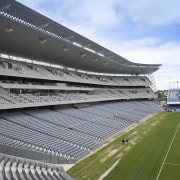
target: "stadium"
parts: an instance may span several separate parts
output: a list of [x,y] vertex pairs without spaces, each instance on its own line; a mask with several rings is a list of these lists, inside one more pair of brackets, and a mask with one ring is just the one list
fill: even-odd
[[[157,98],[152,89],[154,84],[149,77],[161,67],[161,64],[146,64],[134,63],[104,47],[48,18],[21,4],[14,0],[0,0],[0,179],[50,179],[69,180],[78,179],[64,170],[67,165],[75,165],[102,149],[106,144],[134,128],[142,122],[160,112],[164,111],[158,103]],[[125,139],[124,144],[129,139]],[[122,149],[126,146],[122,145]]]

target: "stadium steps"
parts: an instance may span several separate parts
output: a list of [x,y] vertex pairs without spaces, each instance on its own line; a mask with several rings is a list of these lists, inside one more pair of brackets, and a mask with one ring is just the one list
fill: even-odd
[[3,180],[10,180],[8,179],[15,180],[40,180],[44,180],[48,179],[53,180],[73,180],[64,170],[62,167],[62,166],[50,164],[43,163],[36,161],[29,160],[12,156],[8,156],[3,154],[0,154],[0,178]]

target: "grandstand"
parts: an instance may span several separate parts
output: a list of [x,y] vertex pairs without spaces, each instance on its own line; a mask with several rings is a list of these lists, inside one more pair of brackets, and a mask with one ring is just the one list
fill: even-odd
[[167,110],[169,111],[173,111],[177,112],[175,111],[179,112],[180,110],[180,92],[178,88],[175,89],[174,87],[173,89],[169,89],[168,91],[167,102]]
[[14,0],[0,0],[0,93],[0,179],[73,179],[63,170],[63,164],[74,164],[103,145],[107,141],[111,138],[116,136],[148,116],[155,113],[163,111],[160,107],[156,100],[157,98],[151,88],[152,83],[148,77],[160,68],[161,64],[142,64],[134,63],[103,47],[92,41],[17,2]]

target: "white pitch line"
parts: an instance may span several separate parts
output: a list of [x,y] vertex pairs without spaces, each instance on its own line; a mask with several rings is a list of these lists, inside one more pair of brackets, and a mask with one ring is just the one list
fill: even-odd
[[160,169],[157,177],[156,180],[158,180],[161,173],[163,167],[165,163],[165,162],[170,150],[174,140],[179,128],[179,125],[180,123],[179,123],[175,133],[172,140],[167,152],[163,162]]
[[166,164],[169,165],[180,166],[180,164],[170,163],[165,163],[166,166]]
[[119,163],[120,159],[116,161],[109,169],[98,178],[98,180],[102,180],[115,168],[118,163]]

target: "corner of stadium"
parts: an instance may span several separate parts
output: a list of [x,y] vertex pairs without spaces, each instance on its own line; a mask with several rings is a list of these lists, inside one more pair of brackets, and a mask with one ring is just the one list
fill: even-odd
[[154,83],[150,77],[160,68],[161,64],[146,64],[134,63],[104,47],[48,18],[21,4],[14,0],[0,0],[0,169],[0,179],[49,179],[70,180],[74,179],[64,170],[64,165],[71,164],[75,164],[103,146],[108,141],[134,126],[142,120],[163,110],[158,103],[157,97],[153,91]]

